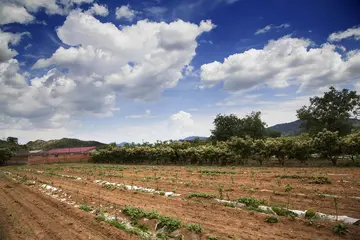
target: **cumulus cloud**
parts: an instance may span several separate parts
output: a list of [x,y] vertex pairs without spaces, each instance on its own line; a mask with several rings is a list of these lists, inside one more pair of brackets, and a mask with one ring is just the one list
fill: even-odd
[[291,26],[290,25],[286,23],[284,24],[278,25],[274,25],[272,24],[268,25],[261,29],[259,29],[254,33],[255,35],[262,34],[263,34],[273,29],[287,28]]
[[17,45],[20,41],[23,36],[28,35],[29,37],[30,33],[29,32],[19,33],[15,33],[3,32],[0,28],[0,63],[5,62],[9,60],[18,54],[15,50],[9,48],[9,45]]
[[328,37],[328,41],[333,42],[341,41],[343,39],[349,38],[353,38],[356,40],[360,40],[360,26],[358,26],[356,27],[350,28],[344,31],[341,31],[333,33]]
[[94,4],[88,11],[88,13],[95,15],[103,16],[107,16],[109,13],[108,9],[106,5],[102,5],[95,3]]
[[201,66],[201,79],[203,83],[208,86],[212,86],[223,81],[225,91],[245,91],[258,86],[267,86],[271,88],[284,88],[293,85],[300,85],[299,90],[309,89],[349,82],[360,76],[360,51],[352,51],[348,52],[343,56],[335,50],[338,48],[335,45],[325,44],[318,48],[312,47],[313,43],[309,39],[292,38],[288,35],[277,40],[272,40],[262,49],[251,49],[245,52],[231,55],[225,59],[222,63],[217,61],[210,63]]
[[37,61],[33,68],[40,68],[55,65],[69,69],[70,74],[77,76],[86,76],[90,74],[98,74],[101,78],[100,85],[113,90],[119,95],[133,99],[152,100],[159,96],[164,89],[173,88],[182,77],[182,70],[192,61],[197,45],[197,37],[204,32],[210,31],[214,26],[210,21],[203,21],[198,25],[178,20],[168,24],[164,22],[150,22],[146,20],[142,20],[133,25],[119,29],[111,23],[102,23],[92,16],[78,11],[70,13],[63,25],[57,29],[58,37],[66,44],[80,47],[72,47],[67,49],[60,47],[50,58]]
[[31,13],[35,13],[41,10],[44,10],[46,14],[53,15],[55,14],[64,15],[68,14],[72,8],[83,3],[90,3],[94,0],[2,0],[0,7],[0,25],[4,24],[13,23],[20,23],[24,24],[31,23],[36,23],[35,18]]
[[116,19],[120,19],[124,18],[128,21],[132,21],[136,15],[138,13],[134,10],[130,9],[130,5],[124,5],[120,7],[117,7],[116,10]]
[[35,17],[28,12],[23,6],[20,6],[10,2],[5,2],[0,4],[0,25],[4,24],[15,23],[20,23],[25,24],[34,21]]

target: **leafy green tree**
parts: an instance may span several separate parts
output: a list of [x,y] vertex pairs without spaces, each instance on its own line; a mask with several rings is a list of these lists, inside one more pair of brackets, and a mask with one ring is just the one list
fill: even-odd
[[276,130],[270,129],[271,128],[267,129],[266,128],[266,133],[265,133],[267,137],[272,138],[276,138],[281,137],[281,132]]
[[330,87],[329,91],[324,93],[324,97],[317,97],[310,98],[310,106],[304,106],[297,111],[297,116],[302,122],[301,127],[311,134],[315,134],[321,131],[325,128],[332,132],[338,132],[342,136],[350,133],[352,127],[349,119],[352,117],[356,117],[360,112],[360,95],[357,95],[356,91],[349,91],[348,89],[344,89],[341,91],[337,91],[334,87]]
[[350,157],[353,162],[355,162],[355,160],[359,158],[360,154],[360,130],[357,131],[352,133],[346,136],[342,139],[342,152]]
[[14,145],[18,145],[18,138],[14,137],[9,137],[11,136],[7,137],[7,142]]
[[211,131],[212,135],[211,138],[217,141],[224,141],[228,140],[232,137],[235,136],[239,136],[240,131],[242,123],[241,119],[236,116],[236,115],[232,114],[228,115],[224,115],[218,114],[214,120],[215,129]]
[[9,160],[10,160],[12,156],[12,152],[7,148],[1,148],[0,151],[0,165],[6,164],[5,163]]
[[238,137],[243,137],[248,136],[255,139],[262,138],[264,137],[266,132],[265,128],[266,124],[261,119],[261,112],[252,112],[251,114],[246,116],[243,118],[239,118],[235,115],[231,114],[232,115],[220,115],[222,114],[217,115],[214,121],[215,129],[211,131],[212,133],[211,139],[218,141],[226,141],[235,136]]
[[338,132],[332,132],[325,129],[321,132],[317,133],[317,134],[313,139],[312,145],[314,146],[315,151],[321,155],[323,157],[331,161],[334,166],[338,163],[337,162],[338,157],[341,153],[341,145],[340,138]]

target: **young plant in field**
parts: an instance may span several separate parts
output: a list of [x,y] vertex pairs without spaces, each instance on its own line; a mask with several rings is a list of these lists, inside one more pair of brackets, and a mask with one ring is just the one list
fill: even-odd
[[82,211],[90,212],[92,209],[88,206],[86,202],[84,202],[80,205],[79,209],[84,210]]
[[285,187],[285,191],[288,195],[287,210],[289,208],[290,200],[290,193],[292,189],[292,186],[289,184],[288,183]]
[[333,232],[341,236],[344,235],[346,235],[348,232],[348,228],[347,224],[341,223],[336,224],[333,228]]
[[335,210],[336,212],[336,221],[338,221],[338,198],[334,197],[336,198],[333,198]]
[[239,203],[243,203],[247,206],[250,207],[248,206],[256,207],[256,209],[259,205],[264,204],[265,204],[265,201],[263,200],[259,200],[255,198],[249,197],[251,198],[243,197],[238,200]]
[[187,224],[186,227],[188,230],[196,233],[202,233],[203,229],[202,229],[201,225],[197,224]]
[[206,239],[211,240],[217,240],[217,237],[213,236],[208,236],[208,238]]
[[221,199],[222,201],[223,197],[223,185],[219,184],[221,185],[218,185],[218,187],[219,199]]
[[208,199],[212,198],[216,198],[216,195],[212,194],[197,192],[193,192],[195,193],[190,193],[188,196],[188,198],[192,198],[196,197],[201,198],[208,198]]
[[269,216],[265,218],[265,222],[270,223],[278,223],[280,221],[279,218],[273,216]]

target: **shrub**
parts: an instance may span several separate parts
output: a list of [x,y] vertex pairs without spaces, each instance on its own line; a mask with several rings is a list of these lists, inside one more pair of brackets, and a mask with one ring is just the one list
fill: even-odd
[[348,226],[346,224],[342,223],[340,223],[336,224],[333,228],[333,232],[339,235],[346,235],[348,232]]
[[196,233],[201,233],[203,231],[201,226],[198,224],[187,224],[186,227],[188,230]]
[[279,218],[272,216],[268,216],[267,218],[266,216],[265,222],[272,223],[278,223],[280,221]]
[[243,203],[247,206],[257,207],[262,204],[265,204],[265,201],[263,200],[258,200],[255,198],[249,197],[251,198],[243,197],[238,200],[239,203]]

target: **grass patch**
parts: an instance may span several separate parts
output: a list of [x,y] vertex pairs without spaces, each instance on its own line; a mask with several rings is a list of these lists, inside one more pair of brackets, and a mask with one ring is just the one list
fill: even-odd
[[204,193],[198,192],[193,192],[195,193],[190,193],[188,194],[188,198],[192,198],[196,197],[201,198],[208,198],[206,199],[216,198],[217,196],[213,194]]

